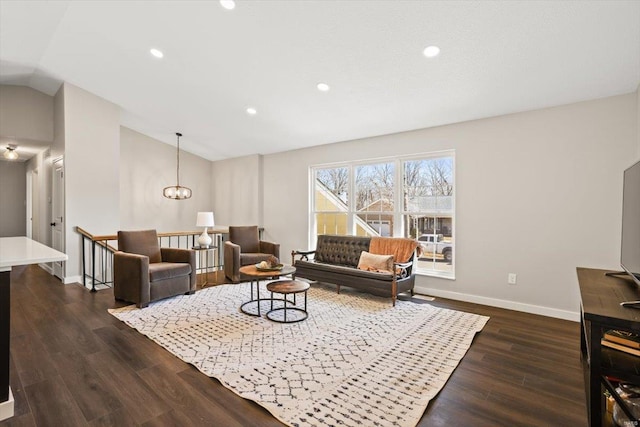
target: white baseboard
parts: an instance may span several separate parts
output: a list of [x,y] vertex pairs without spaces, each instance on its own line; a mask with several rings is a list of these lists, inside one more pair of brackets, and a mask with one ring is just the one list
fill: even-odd
[[0,421],[13,417],[14,413],[14,399],[11,388],[9,386],[9,396],[7,401],[0,403]]
[[69,276],[64,278],[63,283],[65,284],[69,284],[82,283],[82,278],[79,274],[78,276]]
[[511,301],[492,298],[437,289],[433,289],[422,286],[416,286],[414,290],[416,293],[455,300],[468,302],[513,310],[562,319],[576,322],[580,320],[580,316],[579,312],[575,312],[528,304]]
[[[82,283],[81,281],[82,277],[78,275],[77,276],[73,276],[65,277],[65,278],[61,280],[64,285],[69,284]],[[42,264],[38,264],[38,266],[47,272],[52,275],[54,275],[53,268],[48,264],[40,263]]]

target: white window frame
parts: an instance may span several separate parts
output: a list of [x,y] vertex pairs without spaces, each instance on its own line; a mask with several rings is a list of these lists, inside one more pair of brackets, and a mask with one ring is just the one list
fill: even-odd
[[392,236],[404,236],[404,217],[410,213],[404,210],[403,189],[404,182],[403,178],[404,172],[403,165],[405,161],[424,160],[447,157],[452,158],[452,173],[454,189],[452,199],[452,211],[451,216],[452,220],[453,260],[451,273],[436,270],[415,268],[416,274],[451,279],[455,279],[457,238],[456,233],[456,201],[457,187],[455,150],[445,150],[441,151],[413,154],[409,155],[367,159],[354,161],[347,161],[312,165],[309,169],[309,247],[315,247],[317,242],[316,229],[317,231],[316,214],[323,211],[315,211],[315,183],[316,171],[324,169],[347,167],[349,179],[348,185],[347,212],[347,231],[353,235],[356,231],[355,216],[357,215],[355,195],[356,186],[355,181],[355,167],[383,163],[394,163],[394,203]]

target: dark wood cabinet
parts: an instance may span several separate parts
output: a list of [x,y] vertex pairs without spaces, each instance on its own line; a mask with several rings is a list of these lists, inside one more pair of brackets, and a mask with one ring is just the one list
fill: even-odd
[[584,371],[587,406],[590,426],[602,426],[604,410],[603,392],[607,386],[607,378],[613,378],[640,385],[640,357],[601,346],[601,339],[607,330],[622,330],[640,334],[640,309],[619,306],[622,301],[640,300],[640,290],[631,279],[624,276],[606,277],[607,270],[578,268],[577,272],[581,298],[581,353]]

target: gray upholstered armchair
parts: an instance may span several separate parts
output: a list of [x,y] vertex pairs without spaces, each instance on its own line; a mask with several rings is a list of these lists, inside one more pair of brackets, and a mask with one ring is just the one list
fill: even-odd
[[114,254],[114,295],[116,299],[135,303],[140,308],[147,307],[150,302],[180,294],[194,294],[196,289],[196,254],[194,250],[171,248],[160,248],[156,231],[151,229],[141,231],[118,231],[118,247],[119,251]]
[[272,256],[279,258],[279,253],[280,245],[275,243],[268,242],[259,240],[258,226],[229,226],[229,239],[225,241],[224,252],[224,264],[225,276],[233,282],[237,282],[251,279],[239,273],[239,267],[247,265],[256,264],[267,260]]

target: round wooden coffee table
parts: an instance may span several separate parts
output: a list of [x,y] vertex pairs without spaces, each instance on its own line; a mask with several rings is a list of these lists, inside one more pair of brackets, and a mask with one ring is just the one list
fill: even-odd
[[[244,274],[250,277],[251,281],[250,285],[251,289],[251,299],[241,305],[240,309],[243,313],[254,316],[261,316],[261,301],[271,301],[271,298],[260,298],[260,288],[259,284],[260,280],[277,278],[295,273],[296,268],[285,264],[280,270],[265,270],[259,269],[254,265],[247,265],[239,268],[240,273]],[[255,284],[255,299],[254,296],[254,282]]]
[[[266,317],[270,320],[282,323],[293,323],[303,321],[308,317],[307,306],[307,292],[310,287],[309,283],[297,280],[286,279],[272,282],[267,285],[267,290],[271,292],[271,310],[266,313]],[[273,301],[278,301],[279,299],[273,299],[273,293],[278,293],[283,295],[283,307],[273,309]],[[296,294],[304,292],[304,309],[296,307]],[[294,320],[287,320],[287,312],[300,312],[304,315],[294,317]],[[278,319],[273,317],[273,313],[279,312],[283,311],[283,320]],[[287,297],[289,294],[293,294],[293,302],[289,301]],[[294,306],[287,306],[287,303],[292,303]]]

